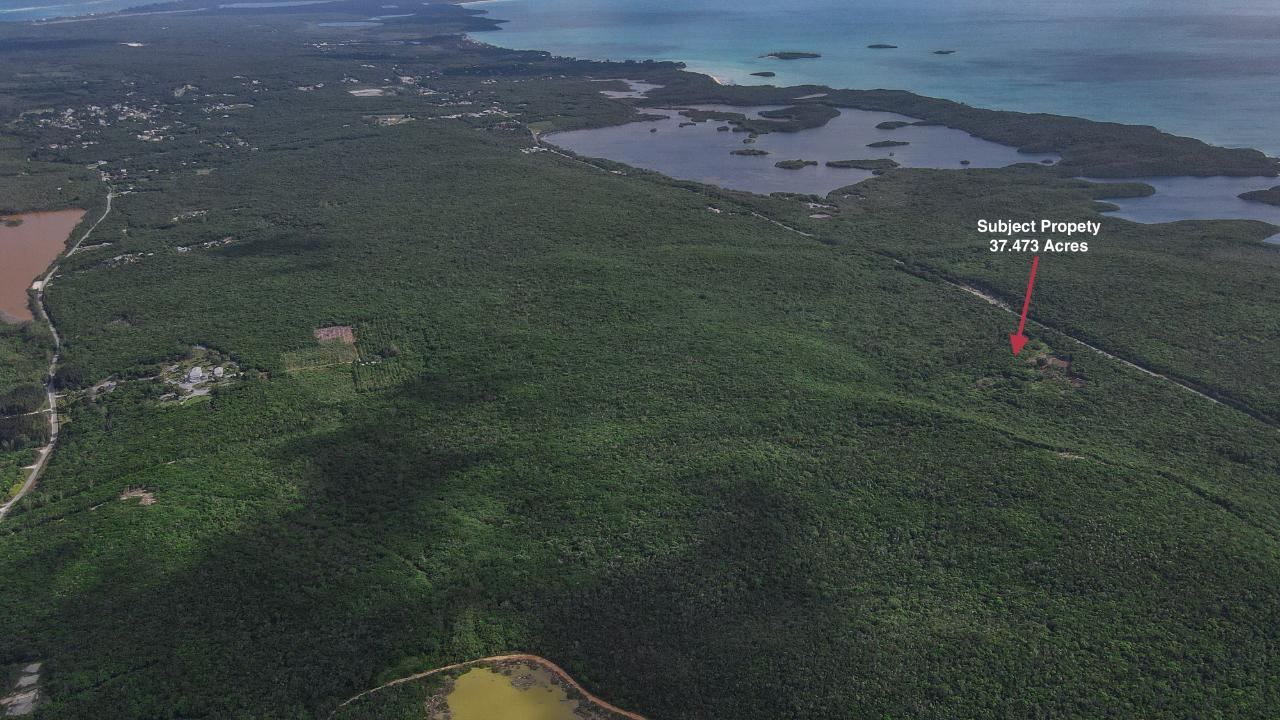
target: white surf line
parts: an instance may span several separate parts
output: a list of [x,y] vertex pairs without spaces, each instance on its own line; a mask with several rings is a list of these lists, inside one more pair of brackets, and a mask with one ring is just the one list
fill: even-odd
[[146,12],[92,14],[85,16],[45,20],[32,20],[31,25],[56,25],[122,18],[138,17],[152,15],[162,15],[203,12],[209,8],[199,8]]
[[[44,303],[44,291],[60,266],[53,264],[43,277],[39,289],[36,293],[36,305],[47,324],[53,337],[55,348],[47,370],[45,386],[48,407],[44,412],[48,413],[50,429],[49,441],[39,452],[36,463],[29,467],[31,472],[17,493],[0,507],[0,521],[34,487],[53,453],[59,436],[59,426],[57,408],[57,397],[54,379],[61,350],[61,339]],[[78,248],[108,215],[111,211],[114,192],[108,184],[105,209],[102,214],[80,237],[66,252],[67,257]]]

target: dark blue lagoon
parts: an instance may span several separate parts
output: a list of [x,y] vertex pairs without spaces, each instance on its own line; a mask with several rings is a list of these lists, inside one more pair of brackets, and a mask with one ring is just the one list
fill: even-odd
[[[587,58],[676,60],[728,82],[781,85],[815,83],[834,87],[903,89],[995,109],[1046,112],[1151,126],[1221,145],[1253,147],[1273,154],[1280,151],[1275,119],[1280,117],[1280,43],[1280,4],[1271,0],[1167,0],[1163,2],[1090,0],[791,0],[498,0],[470,6],[510,22],[498,31],[476,35],[488,43]],[[811,51],[822,57],[787,61],[759,56],[774,51]],[[775,78],[753,77],[759,70],[777,73]],[[894,49],[871,49],[871,44],[892,44]]]
[[[911,118],[891,113],[845,109],[824,126],[792,133],[777,132],[762,134],[751,144],[744,143],[747,134],[718,130],[725,124],[714,120],[691,124],[677,109],[645,109],[646,113],[665,116],[661,120],[643,121],[605,128],[554,133],[544,140],[584,156],[604,158],[688,180],[759,193],[790,192],[822,194],[873,177],[871,170],[827,167],[827,161],[889,159],[905,167],[928,168],[1000,167],[1027,162],[1057,161],[1057,155],[1020,153],[1014,148],[977,138],[962,131],[940,126],[908,126],[888,131],[874,127],[884,121],[915,121]],[[696,109],[734,112],[752,116],[774,107],[739,107],[697,104]],[[788,160],[816,160],[817,165],[791,170],[774,167],[776,162]],[[884,141],[901,141],[907,145],[877,148],[867,146]],[[769,153],[755,156],[730,154],[747,148]]]
[[1141,182],[1155,187],[1156,193],[1150,197],[1111,199],[1105,200],[1120,207],[1111,215],[1145,223],[1166,222],[1197,219],[1244,219],[1259,220],[1280,226],[1280,206],[1240,199],[1238,195],[1244,192],[1269,188],[1280,184],[1280,179],[1263,177],[1164,177],[1160,178],[1135,178],[1122,181],[1085,178],[1095,182]]

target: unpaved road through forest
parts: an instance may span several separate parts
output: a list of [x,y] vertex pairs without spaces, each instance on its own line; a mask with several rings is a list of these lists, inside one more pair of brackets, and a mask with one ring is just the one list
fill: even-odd
[[[45,306],[44,292],[59,267],[55,262],[41,279],[39,288],[36,292],[36,304],[41,316],[49,327],[54,343],[54,352],[47,370],[45,385],[48,406],[46,410],[49,419],[50,431],[48,443],[42,447],[35,463],[31,466],[29,475],[17,493],[0,507],[0,521],[34,487],[52,455],[58,439],[59,431],[55,377],[61,350],[61,341],[60,336]],[[108,185],[105,208],[102,214],[63,255],[70,255],[82,244],[111,212],[114,192]]]

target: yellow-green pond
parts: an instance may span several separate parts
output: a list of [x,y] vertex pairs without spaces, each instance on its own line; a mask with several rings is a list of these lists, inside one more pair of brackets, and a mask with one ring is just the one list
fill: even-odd
[[546,670],[523,665],[515,667],[510,675],[481,667],[473,668],[457,678],[447,700],[452,720],[581,720],[575,711],[579,701],[569,699],[563,688],[553,681],[553,676]]

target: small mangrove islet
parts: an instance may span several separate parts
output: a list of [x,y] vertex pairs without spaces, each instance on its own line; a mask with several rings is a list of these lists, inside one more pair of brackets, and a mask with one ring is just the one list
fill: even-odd
[[820,53],[811,52],[789,51],[777,51],[764,54],[759,57],[764,58],[772,58],[780,60],[813,59],[822,57]]
[[1247,201],[1258,202],[1273,205],[1280,206],[1280,184],[1269,189],[1265,189],[1245,192],[1238,195],[1239,198]]
[[835,168],[848,168],[875,171],[881,171],[899,167],[899,163],[893,160],[886,158],[879,158],[877,159],[864,159],[848,160],[826,161],[825,166]]

